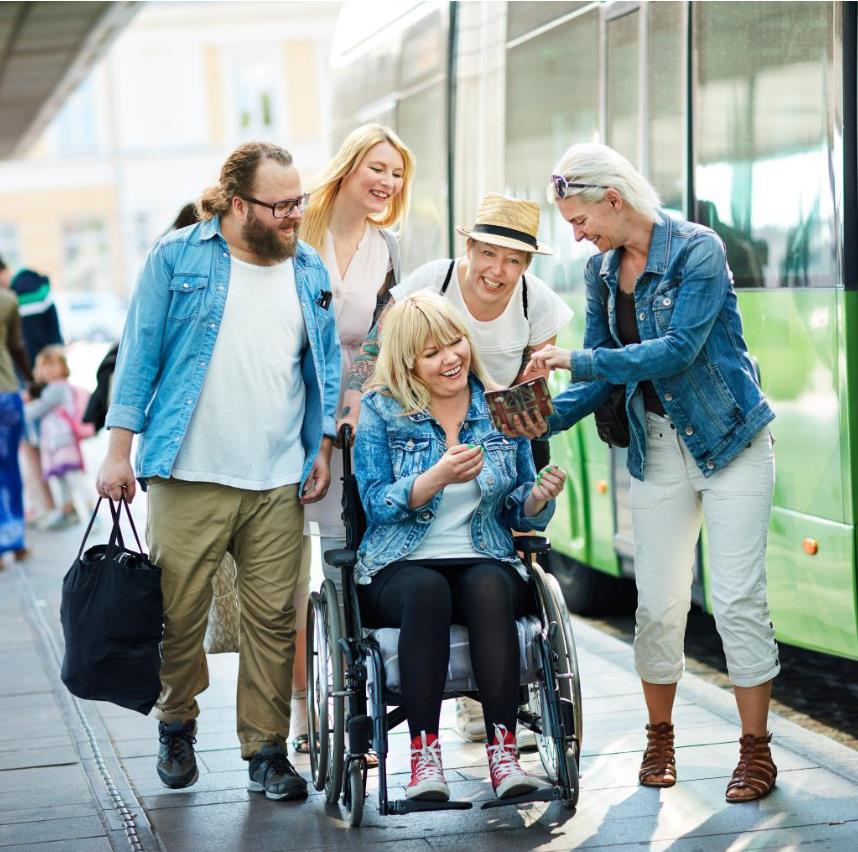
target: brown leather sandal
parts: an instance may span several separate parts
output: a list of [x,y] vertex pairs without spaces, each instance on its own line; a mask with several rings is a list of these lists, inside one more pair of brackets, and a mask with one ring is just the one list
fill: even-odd
[[639,781],[641,785],[651,787],[672,787],[676,782],[676,773],[673,724],[665,722],[654,725],[646,724],[647,740],[647,746],[644,752],[641,767],[639,773]]
[[769,744],[773,735],[755,737],[752,733],[740,737],[740,755],[739,762],[726,789],[726,801],[730,803],[738,803],[758,800],[768,795],[775,786],[777,774],[777,769],[772,759]]

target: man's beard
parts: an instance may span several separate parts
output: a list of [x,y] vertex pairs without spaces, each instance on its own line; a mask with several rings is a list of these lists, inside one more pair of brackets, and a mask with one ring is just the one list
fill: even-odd
[[280,262],[294,256],[297,242],[297,224],[288,239],[283,239],[279,231],[279,226],[274,228],[266,225],[252,212],[242,226],[241,235],[249,250],[258,257],[276,262]]

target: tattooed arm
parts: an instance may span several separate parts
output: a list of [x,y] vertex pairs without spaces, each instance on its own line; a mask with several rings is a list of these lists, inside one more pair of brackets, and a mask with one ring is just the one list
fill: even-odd
[[353,437],[356,430],[360,412],[361,400],[365,385],[371,377],[374,371],[379,352],[379,339],[382,327],[387,314],[394,303],[394,299],[390,297],[381,311],[376,322],[370,330],[354,360],[351,370],[348,376],[344,393],[342,414],[340,419],[337,423],[337,430],[338,434],[343,425],[350,425]]

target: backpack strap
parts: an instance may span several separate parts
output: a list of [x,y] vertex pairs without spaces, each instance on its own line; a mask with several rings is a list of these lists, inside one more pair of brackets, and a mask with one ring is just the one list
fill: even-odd
[[455,268],[456,261],[454,258],[451,262],[440,290],[440,295],[445,295],[450,283],[454,268]]

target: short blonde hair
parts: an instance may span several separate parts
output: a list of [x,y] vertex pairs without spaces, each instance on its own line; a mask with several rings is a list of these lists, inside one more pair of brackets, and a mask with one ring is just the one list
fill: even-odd
[[40,350],[36,357],[34,365],[34,370],[37,374],[46,363],[58,363],[62,366],[65,379],[70,376],[70,372],[64,348],[59,345],[49,345]]
[[[579,195],[584,202],[595,203],[603,199],[607,191],[604,187],[614,188],[623,199],[624,203],[653,222],[661,222],[661,202],[655,189],[626,158],[607,145],[592,143],[582,143],[571,146],[563,155],[555,167],[554,174],[563,176],[570,183],[594,184],[594,187],[571,189],[566,196]],[[558,202],[557,196],[552,181],[547,188],[547,197],[550,202]]]
[[387,142],[397,150],[403,159],[403,181],[401,191],[392,199],[381,213],[367,217],[369,222],[378,227],[385,228],[397,223],[408,209],[411,183],[415,168],[416,162],[413,154],[391,128],[375,123],[359,126],[349,134],[325,169],[308,184],[310,199],[301,222],[300,231],[301,238],[320,253],[324,248],[324,243],[334,204],[343,181],[355,171],[371,148],[380,142]]
[[415,364],[423,351],[427,337],[431,337],[440,347],[462,338],[466,339],[470,347],[470,371],[485,385],[486,376],[467,325],[457,310],[442,296],[429,290],[421,290],[396,303],[386,315],[380,335],[380,352],[370,385],[395,398],[402,405],[405,415],[428,409],[430,402],[430,391],[415,373]]

